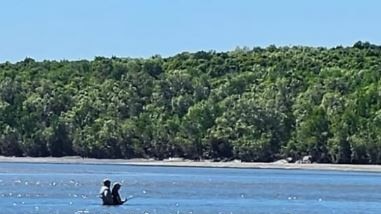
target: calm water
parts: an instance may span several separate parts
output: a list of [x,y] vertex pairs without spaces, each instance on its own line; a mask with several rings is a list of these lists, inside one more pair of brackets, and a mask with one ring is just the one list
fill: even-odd
[[[163,213],[206,214],[254,213],[314,214],[341,213],[349,214],[354,213],[370,213],[379,214],[381,210],[381,174],[371,173],[295,170],[245,169],[203,168],[159,167],[147,167],[112,165],[67,164],[38,164],[16,163],[0,163],[0,213],[74,213],[78,214],[95,213]],[[115,207],[101,206],[98,194],[101,182],[106,177],[122,183],[121,195],[125,197],[133,197],[127,205]]]

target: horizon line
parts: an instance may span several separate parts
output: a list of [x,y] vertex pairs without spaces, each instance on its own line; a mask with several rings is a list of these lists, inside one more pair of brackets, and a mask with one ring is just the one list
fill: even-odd
[[257,48],[264,49],[272,48],[273,47],[278,49],[287,48],[314,48],[318,49],[321,48],[325,49],[346,48],[352,48],[359,43],[381,48],[381,44],[376,43],[368,41],[359,40],[351,45],[344,45],[340,44],[336,45],[306,45],[298,44],[278,45],[274,44],[253,46],[244,45],[242,46],[238,45],[234,48],[227,50],[219,50],[213,49],[205,50],[207,49],[191,50],[183,50],[176,53],[170,54],[154,54],[146,56],[125,56],[116,54],[114,55],[95,55],[87,57],[79,58],[45,58],[43,59],[39,58],[35,58],[32,56],[26,56],[22,59],[14,60],[0,60],[0,64],[10,63],[14,64],[22,62],[26,60],[32,60],[36,62],[43,62],[47,61],[54,62],[62,62],[69,61],[73,62],[80,61],[91,61],[97,58],[106,58],[110,59],[114,58],[125,59],[140,59],[142,60],[156,58],[154,57],[169,58],[174,57],[180,54],[189,53],[187,54],[192,54],[200,52],[215,53],[224,53],[233,52],[239,50],[243,50],[252,51]]

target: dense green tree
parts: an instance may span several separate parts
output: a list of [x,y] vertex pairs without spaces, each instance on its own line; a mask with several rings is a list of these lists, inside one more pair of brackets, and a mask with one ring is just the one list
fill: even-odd
[[97,57],[93,60],[67,61],[46,61],[38,62],[30,58],[16,63],[0,63],[0,155],[13,156],[54,156],[79,155],[85,157],[108,158],[151,158],[162,159],[172,157],[195,159],[258,161],[270,161],[290,157],[297,160],[309,155],[317,162],[381,164],[381,47],[367,42],[357,42],[352,47],[318,48],[304,46],[256,48],[239,48],[229,52],[201,51],[194,53],[185,52],[166,58],[157,55],[147,59]]

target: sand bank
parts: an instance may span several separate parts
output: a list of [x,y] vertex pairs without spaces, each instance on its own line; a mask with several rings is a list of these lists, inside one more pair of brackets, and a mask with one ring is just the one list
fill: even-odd
[[306,164],[284,163],[275,162],[273,163],[251,162],[232,161],[226,162],[215,162],[207,160],[197,161],[178,159],[178,158],[159,161],[150,159],[99,159],[75,157],[61,157],[57,158],[53,157],[8,157],[0,156],[0,162],[21,163],[51,163],[58,164],[62,163],[73,164],[119,164],[126,165],[149,166],[197,167],[208,167],[241,168],[271,169],[299,169],[322,170],[358,171],[377,172],[381,172],[381,165],[364,165],[342,164]]

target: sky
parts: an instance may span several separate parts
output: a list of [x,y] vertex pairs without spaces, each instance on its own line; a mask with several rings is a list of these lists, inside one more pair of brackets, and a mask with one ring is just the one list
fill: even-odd
[[277,46],[296,45],[333,47],[338,45],[351,46],[358,41],[368,41],[375,44],[381,44],[381,12],[381,0],[375,0],[32,0],[0,0],[0,62],[8,61],[15,62],[29,57],[39,60],[64,60],[92,59],[96,56],[141,57],[145,58],[158,54],[165,57],[186,51],[193,52],[203,50],[228,51],[240,47],[266,47],[273,44]]

